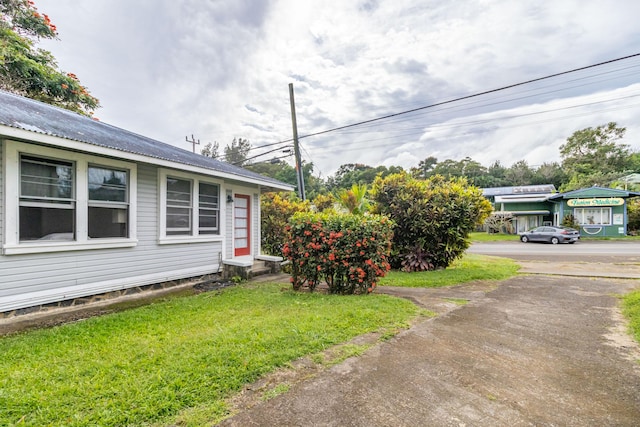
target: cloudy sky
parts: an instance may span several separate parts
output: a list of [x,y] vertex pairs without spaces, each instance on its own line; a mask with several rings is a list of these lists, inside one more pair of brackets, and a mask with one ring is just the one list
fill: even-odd
[[[59,31],[59,40],[41,42],[41,46],[52,52],[63,70],[74,73],[102,103],[95,115],[102,121],[191,151],[184,137],[193,135],[203,143],[217,141],[222,148],[236,137],[248,139],[255,148],[250,155],[289,146],[292,132],[288,84],[294,84],[299,135],[303,136],[456,99],[574,69],[640,53],[640,3],[636,0],[541,0],[536,2],[505,0],[35,0],[39,11],[48,14]],[[507,166],[523,158],[533,165],[559,160],[558,147],[576,130],[613,121],[628,128],[624,142],[640,150],[640,56],[626,60],[385,119],[301,139],[303,160],[314,163],[316,172],[327,178],[343,163],[412,167],[427,156],[458,160],[468,156],[486,165],[498,160]],[[284,155],[278,150],[255,161]]]

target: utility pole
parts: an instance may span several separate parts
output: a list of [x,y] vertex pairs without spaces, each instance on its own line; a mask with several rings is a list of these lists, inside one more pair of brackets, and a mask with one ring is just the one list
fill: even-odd
[[294,149],[296,168],[297,183],[298,187],[299,196],[303,201],[306,200],[304,180],[302,167],[298,137],[294,95],[293,83],[289,83],[289,89],[291,109],[292,122],[294,145]]
[[195,147],[196,145],[200,145],[200,141],[199,139],[196,141],[192,133],[191,138],[191,140],[188,139],[188,137],[185,137],[186,141],[192,144],[193,144],[193,153],[195,153]]

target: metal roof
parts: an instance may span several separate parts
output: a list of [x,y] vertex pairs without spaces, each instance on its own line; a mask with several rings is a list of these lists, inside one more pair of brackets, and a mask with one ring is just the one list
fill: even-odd
[[[86,150],[91,153],[92,147],[101,147],[142,156],[148,159],[148,163],[155,163],[159,160],[175,163],[171,166],[181,170],[181,165],[205,169],[213,175],[217,172],[240,181],[249,181],[281,190],[292,190],[293,186],[275,179],[261,175],[245,169],[173,146],[90,118],[64,109],[0,90],[0,125],[32,132],[61,138],[88,144]],[[0,137],[4,134],[1,126],[0,127]]]
[[555,195],[549,197],[549,200],[566,199],[586,198],[605,197],[620,197],[624,198],[629,197],[640,196],[640,193],[617,189],[598,187],[589,187]]
[[482,190],[485,197],[497,196],[512,195],[535,194],[546,194],[555,193],[557,188],[552,184],[546,184],[542,185],[531,185],[517,186],[503,187],[483,188]]
[[535,195],[521,195],[495,196],[495,203],[520,203],[537,202],[541,202],[546,201],[550,194],[537,194]]

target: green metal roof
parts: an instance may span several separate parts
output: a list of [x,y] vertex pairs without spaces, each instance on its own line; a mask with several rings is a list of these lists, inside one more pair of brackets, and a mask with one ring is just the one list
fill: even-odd
[[548,198],[549,200],[560,199],[592,198],[597,197],[620,197],[624,198],[636,196],[640,196],[640,193],[631,192],[629,191],[609,188],[597,187],[591,187],[582,189],[581,189],[555,195]]

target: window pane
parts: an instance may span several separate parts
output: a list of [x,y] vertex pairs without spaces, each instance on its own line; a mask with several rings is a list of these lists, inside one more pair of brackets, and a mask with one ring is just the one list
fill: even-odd
[[574,211],[574,215],[576,219],[580,225],[610,225],[611,221],[611,208],[576,208]]
[[74,240],[74,233],[75,211],[72,209],[26,206],[20,206],[20,216],[19,237],[20,241],[41,240],[64,240],[69,241]]
[[204,208],[217,209],[219,201],[218,194],[218,186],[210,184],[200,183],[199,188],[199,203],[200,207]]
[[42,159],[26,156],[22,156],[20,169],[21,191],[21,196],[24,197],[44,199],[71,199],[73,192],[73,164],[69,162],[65,162],[56,160]]
[[248,200],[245,198],[241,197],[234,199],[235,204],[237,208],[245,208],[245,210],[248,206]]
[[190,234],[191,230],[191,208],[179,208],[167,207],[166,222],[167,234]]
[[199,183],[199,226],[198,230],[199,234],[218,234],[219,202],[219,187],[213,184]]
[[89,194],[89,199],[96,201],[127,202],[127,172],[123,171],[91,166],[88,170]]
[[89,207],[88,216],[88,231],[90,239],[91,238],[128,237],[128,211],[126,208],[94,207]]
[[191,182],[187,180],[176,179],[167,177],[167,205],[178,206],[191,206]]
[[166,235],[186,235],[191,234],[192,228],[191,217],[192,213],[191,190],[191,181],[168,177],[167,176],[166,215]]
[[205,209],[199,209],[199,230],[200,234],[213,234],[217,232],[218,228],[218,211]]

